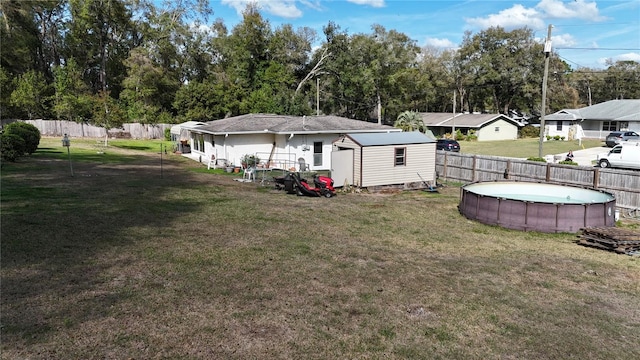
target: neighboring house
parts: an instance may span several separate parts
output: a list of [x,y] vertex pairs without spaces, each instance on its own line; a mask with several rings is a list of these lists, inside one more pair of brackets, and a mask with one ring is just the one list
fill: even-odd
[[436,141],[420,132],[397,132],[395,133],[350,133],[345,135],[333,142],[331,176],[335,182],[335,186],[353,185],[363,187],[418,183],[427,182],[435,186],[435,147]]
[[195,125],[187,128],[190,134],[191,150],[190,157],[201,162],[208,162],[213,155],[217,160],[224,159],[229,163],[239,166],[244,155],[256,155],[260,160],[260,165],[264,167],[300,170],[301,164],[308,170],[330,170],[332,142],[341,135],[348,133],[375,133],[400,132],[401,130],[389,126],[335,116],[292,116],[268,114],[247,114],[208,122],[203,125]]
[[419,113],[422,117],[423,122],[436,136],[441,137],[446,134],[452,132],[455,127],[456,131],[460,130],[464,134],[469,134],[469,130],[474,130],[478,141],[505,140],[514,140],[518,138],[518,129],[524,125],[504,114],[489,114],[461,113],[455,114],[455,118],[452,113]]
[[[552,114],[545,116],[545,134],[551,136],[563,136],[568,140],[577,139],[581,134],[583,138],[599,139],[604,140],[609,133],[613,131],[626,130],[640,132],[640,99],[628,99],[624,100],[613,100],[577,109],[564,109]],[[583,134],[578,133],[581,127]]]

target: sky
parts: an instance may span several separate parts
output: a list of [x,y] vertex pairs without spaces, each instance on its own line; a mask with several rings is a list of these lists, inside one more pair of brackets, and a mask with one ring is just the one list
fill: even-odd
[[317,31],[320,41],[322,37],[322,28],[332,21],[350,35],[372,33],[372,24],[382,25],[387,31],[394,30],[405,34],[420,46],[432,46],[443,49],[456,49],[461,43],[466,30],[477,33],[492,26],[500,26],[508,30],[526,26],[534,31],[534,37],[542,43],[547,36],[548,26],[552,25],[551,45],[554,51],[573,68],[606,68],[606,60],[632,60],[640,62],[640,0],[548,0],[526,1],[500,0],[468,0],[464,1],[444,0],[209,0],[214,12],[212,18],[222,18],[229,31],[243,19],[241,13],[249,2],[258,3],[262,17],[270,23],[273,30],[284,24],[291,24],[293,28],[308,27]]

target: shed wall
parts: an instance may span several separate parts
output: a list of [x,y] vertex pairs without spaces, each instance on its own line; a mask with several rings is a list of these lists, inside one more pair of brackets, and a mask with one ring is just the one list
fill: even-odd
[[[435,180],[435,143],[428,143],[424,144],[395,145],[381,146],[362,147],[361,185],[363,187],[384,185],[401,184],[415,182],[427,181],[431,182]],[[406,165],[402,166],[395,166],[395,147],[406,147]],[[358,162],[354,161],[357,167]]]

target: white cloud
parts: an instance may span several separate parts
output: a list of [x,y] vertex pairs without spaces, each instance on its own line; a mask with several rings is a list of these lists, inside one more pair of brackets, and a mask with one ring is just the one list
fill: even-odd
[[551,39],[552,41],[552,46],[555,47],[571,47],[575,45],[577,43],[573,36],[569,34],[561,34],[559,35],[552,35]]
[[595,1],[590,2],[587,0],[577,0],[568,2],[564,2],[560,0],[541,0],[536,7],[541,13],[543,17],[551,19],[580,19],[594,21],[601,21],[607,19],[600,15]]
[[520,28],[526,26],[533,29],[541,29],[545,27],[545,24],[539,12],[532,8],[526,8],[522,5],[516,4],[510,8],[503,10],[496,14],[492,14],[486,17],[470,18],[465,19],[468,24],[482,28],[486,28],[499,26],[509,30],[509,29]]
[[366,5],[377,8],[384,7],[385,5],[385,1],[383,0],[346,0],[349,2],[359,5]]
[[291,19],[302,17],[302,12],[296,5],[296,0],[222,0],[221,4],[230,6],[235,9],[238,15],[242,14],[248,4],[252,3],[257,4],[259,9],[273,15]]
[[640,53],[625,53],[627,54],[623,54],[613,57],[614,60],[619,61],[633,61],[640,62]]
[[428,38],[425,41],[425,45],[430,46],[441,49],[454,49],[458,47],[459,46],[448,39]]

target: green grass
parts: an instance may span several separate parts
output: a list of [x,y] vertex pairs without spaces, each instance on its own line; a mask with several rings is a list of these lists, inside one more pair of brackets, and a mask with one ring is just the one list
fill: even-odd
[[[529,138],[525,139],[496,141],[460,141],[461,148],[461,152],[467,154],[487,155],[512,157],[521,158],[537,157],[539,153],[539,139]],[[543,142],[543,155],[566,153],[570,150],[576,151],[583,148],[600,147],[604,145],[602,141],[598,140],[583,140],[581,145],[576,141],[556,141],[552,140]]]
[[459,189],[453,186],[441,188],[440,193],[406,192],[391,194],[340,194],[332,199],[299,197],[269,188],[233,181],[233,177],[202,169],[203,165],[172,154],[165,156],[163,177],[154,141],[107,147],[108,163],[93,158],[91,142],[72,141],[75,176],[71,178],[65,150],[46,138],[43,151],[2,167],[1,190],[0,347],[2,358],[196,358],[200,359],[231,358],[351,359],[356,358],[475,359],[498,358],[537,359],[635,359],[640,358],[640,259],[575,245],[575,234],[548,234],[512,231],[467,220],[458,214]]

